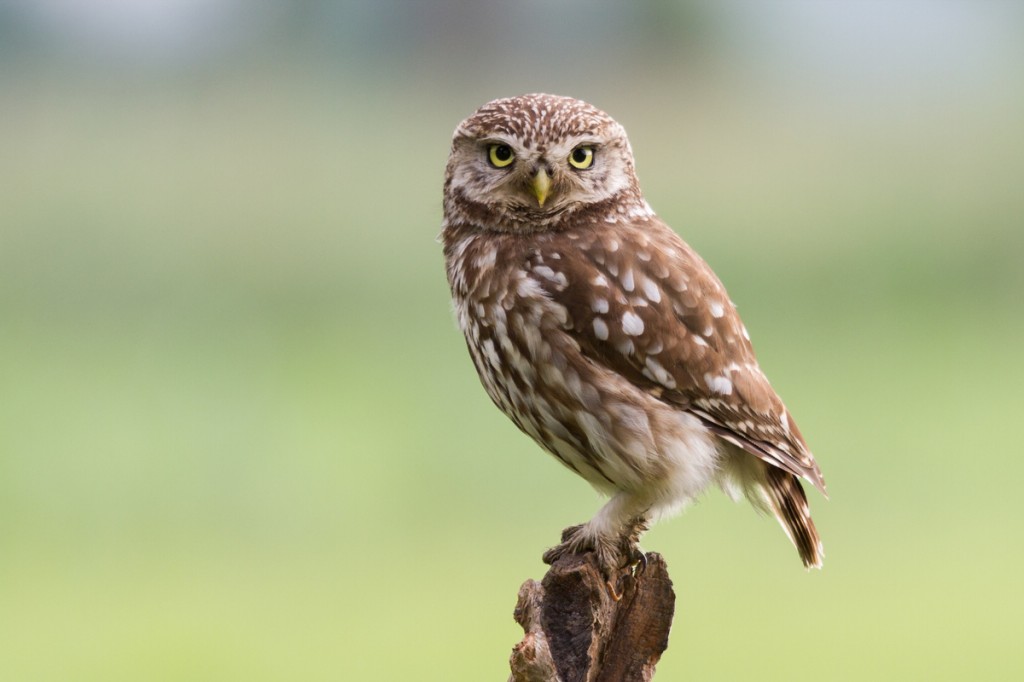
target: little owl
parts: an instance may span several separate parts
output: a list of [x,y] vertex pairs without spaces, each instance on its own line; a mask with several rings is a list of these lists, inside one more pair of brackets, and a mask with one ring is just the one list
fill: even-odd
[[566,466],[611,498],[589,522],[566,530],[562,543],[543,555],[548,564],[567,553],[593,551],[609,582],[621,569],[642,559],[636,543],[650,522],[680,510],[714,482],[736,500],[742,492],[757,508],[775,515],[808,567],[821,567],[823,551],[799,478],[805,478],[825,493],[824,479],[796,424],[759,367],[746,330],[719,279],[699,255],[657,217],[642,195],[625,129],[605,113],[579,99],[534,94],[488,102],[456,128],[446,169],[442,241],[456,315],[481,382],[493,402],[523,431]]

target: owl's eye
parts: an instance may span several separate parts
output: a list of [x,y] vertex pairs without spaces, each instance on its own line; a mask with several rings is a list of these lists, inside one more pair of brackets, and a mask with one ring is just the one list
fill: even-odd
[[491,144],[488,149],[488,160],[495,168],[503,168],[508,166],[515,160],[515,155],[512,149],[507,144]]
[[574,167],[578,169],[586,169],[592,166],[594,158],[594,148],[590,146],[581,146],[574,149],[569,156],[569,163]]

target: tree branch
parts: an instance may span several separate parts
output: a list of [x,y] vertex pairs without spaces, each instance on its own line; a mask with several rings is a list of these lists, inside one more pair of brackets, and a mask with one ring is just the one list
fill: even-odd
[[664,559],[654,552],[647,554],[647,569],[636,578],[627,575],[620,584],[622,595],[618,602],[613,599],[592,554],[564,556],[553,564],[541,583],[529,579],[521,586],[514,616],[526,634],[514,648],[510,661],[512,682],[649,682],[653,677],[656,663],[666,648],[674,610],[675,596]]

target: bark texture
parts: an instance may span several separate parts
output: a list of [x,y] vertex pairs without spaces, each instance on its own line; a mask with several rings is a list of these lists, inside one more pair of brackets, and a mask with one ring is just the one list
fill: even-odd
[[675,596],[664,559],[654,552],[647,554],[647,569],[636,577],[627,574],[620,582],[621,599],[615,601],[591,554],[565,556],[554,563],[541,582],[527,580],[520,588],[514,616],[526,635],[514,648],[510,661],[511,671],[510,682],[649,682],[653,677],[656,664],[667,647],[669,633],[674,612]]

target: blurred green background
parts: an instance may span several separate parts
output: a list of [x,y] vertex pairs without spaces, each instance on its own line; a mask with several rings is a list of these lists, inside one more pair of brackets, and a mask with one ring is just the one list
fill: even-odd
[[629,130],[648,200],[716,268],[745,317],[766,370],[801,425],[828,479],[831,501],[809,494],[828,554],[823,572],[806,573],[777,525],[714,491],[682,517],[656,527],[643,544],[666,555],[678,592],[676,623],[657,679],[1009,679],[1022,677],[1024,514],[1020,503],[1024,306],[1024,17],[1020,3],[990,1],[521,3],[184,0],[41,0],[0,6],[0,675],[5,680],[504,680],[511,646],[522,636],[511,616],[519,583],[544,573],[540,553],[601,504],[595,493],[523,437],[486,399],[452,319],[439,244],[441,183],[451,130],[488,99],[536,90],[579,96],[610,112]]

